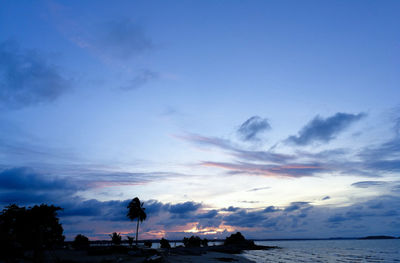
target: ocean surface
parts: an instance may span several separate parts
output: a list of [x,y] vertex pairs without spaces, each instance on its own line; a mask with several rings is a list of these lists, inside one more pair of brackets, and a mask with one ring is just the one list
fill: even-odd
[[276,263],[299,262],[400,262],[400,239],[390,240],[390,239],[385,240],[318,240],[284,241],[257,241],[255,244],[269,246],[277,246],[281,248],[264,251],[246,251],[241,255],[247,258],[258,263],[272,262]]

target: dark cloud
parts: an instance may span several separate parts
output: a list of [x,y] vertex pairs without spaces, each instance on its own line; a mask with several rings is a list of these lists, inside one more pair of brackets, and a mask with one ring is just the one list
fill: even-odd
[[357,182],[350,185],[358,188],[367,188],[377,186],[381,186],[387,184],[387,182],[383,181],[359,181],[361,182]]
[[261,133],[271,129],[271,127],[267,119],[259,117],[260,116],[253,116],[247,120],[242,124],[241,125],[237,131],[241,138],[246,141],[257,140],[257,136]]
[[197,218],[201,219],[206,218],[206,219],[215,218],[218,214],[218,210],[214,210],[216,209],[212,210],[211,210],[205,213],[199,214],[198,213]]
[[341,132],[351,125],[353,123],[361,119],[367,115],[365,113],[353,114],[341,113],[337,113],[332,116],[325,119],[319,116],[317,116],[305,126],[300,130],[298,136],[292,136],[288,137],[286,141],[298,145],[307,145],[314,142],[328,142],[335,138]]
[[266,213],[271,213],[279,211],[280,211],[282,210],[274,206],[269,206],[265,208],[264,211]]
[[32,169],[24,167],[14,168],[6,169],[0,172],[0,204],[6,205],[11,203],[28,204],[46,202],[52,202],[63,199],[63,197],[72,195],[82,188],[82,186],[69,180],[63,178],[42,174],[37,172]]
[[150,39],[145,33],[142,26],[128,19],[121,19],[117,20],[111,21],[101,26],[101,31],[98,40],[96,44],[101,48],[103,52],[107,52],[114,57],[123,60],[129,59],[145,52],[152,49],[154,45]]
[[320,200],[324,200],[323,201],[331,199],[331,197],[330,196],[326,196],[324,197]]
[[0,108],[17,109],[37,104],[49,102],[53,101],[70,89],[70,81],[64,77],[56,66],[48,63],[43,55],[38,52],[33,50],[27,51],[21,51],[17,44],[10,41],[0,43]]
[[38,190],[42,191],[65,190],[71,190],[76,191],[79,189],[78,186],[65,179],[57,178],[40,174],[36,172],[32,169],[25,167],[18,167],[4,170],[0,172],[0,190],[16,190],[27,191],[25,190],[33,191]]
[[169,211],[170,213],[179,214],[184,214],[196,211],[197,210],[202,206],[200,205],[202,204],[189,201],[187,202],[182,203],[171,205],[170,204]]
[[293,202],[283,210],[286,212],[290,212],[301,209],[310,207],[310,206],[309,202]]
[[235,212],[228,215],[223,218],[225,224],[228,225],[238,227],[255,227],[260,224],[267,219],[266,215],[261,211],[256,211],[252,212],[245,209],[241,209],[241,210]]
[[227,208],[222,208],[221,211],[234,212],[240,209],[241,208],[237,207],[230,206]]

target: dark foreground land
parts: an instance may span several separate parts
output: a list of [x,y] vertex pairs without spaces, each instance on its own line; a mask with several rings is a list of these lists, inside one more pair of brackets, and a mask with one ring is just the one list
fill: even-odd
[[194,248],[180,247],[165,249],[138,248],[118,247],[91,247],[86,250],[63,249],[59,249],[51,251],[45,251],[41,260],[35,261],[29,253],[18,259],[2,262],[33,262],[56,263],[114,263],[130,262],[134,263],[151,262],[161,262],[168,263],[179,262],[183,263],[190,262],[194,263],[207,262],[227,262],[248,263],[253,262],[237,255],[244,250],[262,250],[275,249],[278,247],[262,246],[253,245],[221,245],[205,247],[192,247]]

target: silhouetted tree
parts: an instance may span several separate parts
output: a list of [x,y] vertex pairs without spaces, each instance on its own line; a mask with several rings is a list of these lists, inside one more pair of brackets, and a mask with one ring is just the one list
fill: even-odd
[[141,203],[138,197],[135,197],[128,205],[128,211],[127,216],[130,220],[134,220],[137,218],[136,240],[136,247],[138,244],[138,236],[139,226],[139,222],[143,222],[146,218],[147,216],[145,212],[145,208],[143,207],[144,203]]
[[186,236],[183,240],[184,246],[187,247],[200,247],[201,245],[201,238],[197,236],[191,236],[190,238],[186,238]]
[[163,238],[160,240],[160,247],[163,248],[167,248],[167,249],[171,248],[169,241]]
[[57,216],[57,212],[62,208],[51,205],[41,204],[42,205],[27,208],[18,206],[15,204],[8,206],[0,212],[0,246],[3,248],[9,248],[8,252],[12,253],[18,248],[25,250],[34,250],[34,261],[41,261],[43,256],[43,250],[52,248],[63,243],[64,239],[62,227]]
[[254,246],[254,241],[248,240],[246,240],[244,236],[239,232],[236,233],[231,235],[225,239],[224,244],[227,245],[243,245]]
[[90,244],[88,237],[85,236],[81,234],[78,234],[74,239],[72,246],[76,249],[85,249],[89,248]]
[[203,247],[208,247],[208,244],[209,240],[205,238],[202,240],[201,239],[201,243]]
[[120,245],[122,240],[122,238],[120,234],[115,232],[110,235],[113,245],[114,244],[115,245]]
[[132,247],[134,239],[133,237],[127,236],[127,238],[129,246],[131,246]]

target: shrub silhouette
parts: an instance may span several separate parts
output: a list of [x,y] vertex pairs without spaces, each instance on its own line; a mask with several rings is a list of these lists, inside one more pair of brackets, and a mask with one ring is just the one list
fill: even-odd
[[81,234],[78,234],[74,239],[72,246],[76,249],[81,250],[89,248],[90,244],[89,239],[85,236]]
[[197,236],[191,236],[190,238],[186,238],[186,236],[183,240],[184,246],[187,247],[199,247],[201,246],[201,242],[202,242],[201,238]]
[[160,247],[163,248],[169,248],[167,249],[171,248],[169,241],[163,238],[160,240]]
[[110,235],[112,243],[115,245],[120,245],[122,240],[122,238],[120,234],[121,233],[117,233],[115,232]]
[[209,240],[205,238],[202,240],[201,241],[201,245],[204,247],[208,247],[208,244]]
[[127,238],[129,246],[131,246],[132,247],[134,239],[133,237],[127,236]]
[[146,241],[144,241],[144,245],[149,248],[153,247],[152,246],[152,242],[148,240]]

